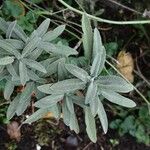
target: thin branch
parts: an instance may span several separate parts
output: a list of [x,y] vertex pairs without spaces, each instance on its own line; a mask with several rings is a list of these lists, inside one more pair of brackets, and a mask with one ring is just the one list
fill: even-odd
[[[101,18],[88,14],[86,15],[93,20],[95,20],[99,22],[102,22],[111,24],[122,25],[137,24],[149,24],[150,22],[150,20],[146,20],[132,21],[114,21]],[[62,0],[58,0],[60,3],[69,9],[79,14],[83,15],[85,12],[79,11],[81,10],[76,9],[69,5],[65,2]]]

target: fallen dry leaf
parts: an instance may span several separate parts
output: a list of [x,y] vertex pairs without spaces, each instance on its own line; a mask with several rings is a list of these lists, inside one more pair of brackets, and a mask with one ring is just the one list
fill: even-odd
[[128,52],[121,50],[123,51],[120,51],[117,57],[118,65],[117,63],[117,68],[126,78],[127,79],[131,82],[135,81],[134,80],[133,72],[134,66],[134,61],[131,54]]
[[43,118],[45,119],[54,118],[54,116],[52,112],[48,112]]
[[19,126],[19,125],[16,121],[12,121],[11,123],[7,125],[7,132],[11,139],[14,139],[18,141],[19,142],[21,138],[21,132]]

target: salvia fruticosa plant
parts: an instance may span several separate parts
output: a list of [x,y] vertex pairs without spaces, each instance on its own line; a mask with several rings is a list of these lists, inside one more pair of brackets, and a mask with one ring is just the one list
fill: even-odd
[[[96,27],[93,32],[89,18],[84,14],[82,18],[83,42],[84,56],[80,56],[76,50],[62,43],[61,41],[57,43],[55,39],[64,31],[66,25],[61,25],[53,30],[47,31],[50,23],[50,19],[44,20],[38,28],[32,32],[32,33],[29,37],[15,21],[11,22],[7,22],[0,17],[0,28],[2,35],[0,38],[0,80],[5,80],[4,97],[7,100],[12,100],[7,111],[7,117],[9,120],[15,115],[20,116],[30,104],[32,98],[34,98],[34,107],[38,108],[33,114],[22,123],[31,123],[43,117],[47,113],[51,111],[56,119],[63,118],[64,123],[77,133],[79,133],[79,127],[74,106],[77,105],[83,109],[85,118],[86,130],[89,137],[94,143],[97,140],[95,118],[97,115],[100,120],[104,133],[106,133],[108,129],[108,125],[107,116],[103,104],[106,99],[111,102],[122,106],[131,108],[136,105],[133,101],[120,95],[119,93],[126,93],[133,90],[133,86],[120,77],[115,75],[101,75],[104,68],[106,57],[106,52],[101,40],[100,33]],[[14,92],[14,89],[19,86],[23,86],[22,92]]]

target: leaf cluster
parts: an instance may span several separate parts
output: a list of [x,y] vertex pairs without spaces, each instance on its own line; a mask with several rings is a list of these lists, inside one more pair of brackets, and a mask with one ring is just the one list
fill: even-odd
[[[108,129],[108,122],[106,113],[103,105],[104,99],[106,99],[113,103],[131,108],[135,106],[135,103],[131,100],[120,95],[119,93],[126,93],[134,89],[132,85],[128,83],[122,78],[118,76],[101,76],[101,72],[105,66],[106,54],[105,47],[103,46],[100,34],[97,28],[93,31],[88,18],[85,13],[82,18],[83,40],[84,56],[80,57],[74,57],[79,54],[76,50],[69,47],[60,42],[54,44],[53,40],[54,40],[64,31],[65,27],[64,25],[59,26],[52,31],[47,31],[50,23],[50,19],[44,20],[38,28],[32,32],[32,33],[29,37],[16,22],[7,22],[0,18],[0,29],[6,34],[6,38],[2,37],[0,41],[0,80],[6,80],[6,83],[4,91],[4,95],[5,99],[10,99],[15,87],[22,85],[24,88],[22,93],[18,93],[8,108],[7,115],[8,119],[11,119],[15,114],[20,115],[25,111],[31,100],[32,95],[34,91],[37,100],[34,105],[38,110],[29,117],[24,123],[31,123],[43,117],[48,112],[52,112],[56,118],[63,118],[64,123],[77,133],[79,133],[79,127],[74,106],[77,105],[84,109],[85,116],[86,130],[89,137],[94,143],[97,140],[96,131],[95,117],[98,116],[105,134]],[[48,55],[47,59],[43,59],[42,54]],[[52,77],[54,81],[49,81]]]

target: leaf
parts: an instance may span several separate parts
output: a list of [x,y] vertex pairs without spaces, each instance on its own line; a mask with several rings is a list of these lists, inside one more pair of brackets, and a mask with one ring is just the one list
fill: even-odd
[[39,37],[41,37],[45,34],[48,29],[50,23],[50,19],[48,18],[44,20],[36,30],[38,34]]
[[16,47],[14,47],[9,43],[4,40],[0,40],[0,48],[1,48],[10,53],[11,54],[15,55],[17,57],[15,58],[20,58],[21,54],[14,48]]
[[43,108],[45,109],[40,109],[35,112],[30,116],[29,117],[29,118],[24,121],[23,124],[27,124],[25,123],[30,124],[40,119],[44,116],[46,116],[44,115],[51,111],[51,108]]
[[65,29],[65,25],[61,25],[59,26],[52,31],[47,32],[43,37],[43,41],[48,42],[49,42],[56,39],[59,35],[60,36]]
[[92,29],[89,18],[88,18],[86,14],[85,13],[82,17],[82,23],[83,37],[83,43],[84,51],[84,55],[87,59],[89,61],[91,60],[92,52],[93,34]]
[[9,100],[12,93],[13,93],[14,89],[14,85],[12,81],[7,81],[5,85],[4,94],[4,98],[7,100]]
[[86,107],[85,102],[84,104],[85,98],[84,97],[74,96],[76,95],[72,95],[68,96],[72,99],[72,102],[78,105],[83,108]]
[[10,43],[15,49],[23,49],[24,47],[24,42],[20,41],[21,40],[11,39],[6,39],[6,42]]
[[76,113],[72,113],[71,115],[70,113],[70,120],[69,124],[70,130],[74,130],[77,135],[79,132],[79,127],[77,118],[75,114]]
[[61,94],[57,95],[53,95],[47,96],[41,99],[35,103],[35,106],[39,108],[42,108],[51,107],[57,103],[58,102],[62,100],[64,96],[63,94],[59,95]]
[[34,51],[32,51],[28,57],[29,58],[33,60],[35,60],[42,54],[43,50],[43,49],[36,48]]
[[132,91],[133,89],[133,88],[132,84],[127,83],[124,79],[118,76],[110,75],[112,76],[102,76],[98,77],[97,81],[96,79],[97,84],[101,91],[101,89],[103,89],[110,90],[118,92],[126,93]]
[[95,28],[94,31],[93,44],[93,58],[95,58],[95,57],[98,53],[102,53],[103,48],[104,50],[103,46],[100,34],[97,28]]
[[108,121],[106,113],[102,103],[101,104],[101,100],[99,100],[98,103],[98,113],[97,111],[98,115],[98,116],[100,120],[104,133],[106,134],[108,129]]
[[15,58],[12,56],[13,57],[7,56],[6,57],[0,58],[0,65],[7,65],[13,63]]
[[92,142],[96,143],[97,139],[96,133],[96,129],[95,120],[91,112],[90,107],[89,109],[88,107],[84,109],[85,113],[85,117],[86,129],[88,135]]
[[[16,25],[13,31],[14,31],[14,32],[17,36],[18,38],[25,42],[27,42],[27,38],[29,38],[27,36],[21,27],[17,24]],[[12,36],[13,36],[13,35],[12,34]]]
[[71,55],[77,55],[78,53],[75,49],[71,48],[68,46],[67,46],[60,44],[54,44],[46,42],[40,42],[39,44],[39,48],[40,48],[44,50],[48,53],[52,53],[61,55],[69,57],[67,56]]
[[92,102],[90,101],[94,101],[95,97],[96,99],[97,93],[97,84],[96,86],[95,82],[91,81],[89,86],[88,87],[85,98],[85,104],[88,104]]
[[46,69],[38,62],[31,59],[29,59],[23,58],[22,61],[23,63],[32,68],[41,72],[46,73]]
[[8,26],[6,21],[2,18],[0,16],[0,28],[5,34],[7,31]]
[[7,115],[6,115],[8,120],[10,120],[15,114],[18,104],[20,100],[20,94],[18,94],[13,100],[10,104],[7,110]]
[[101,92],[103,96],[111,102],[125,107],[131,108],[136,106],[135,102],[134,102],[131,100],[122,96],[119,94],[110,90],[102,90]]
[[6,38],[9,39],[10,39],[13,31],[16,25],[17,21],[14,21],[10,23],[7,30],[6,34]]
[[25,47],[22,52],[22,57],[25,57],[29,55],[32,51],[36,49],[41,39],[42,38],[40,38],[36,36],[34,38],[30,38],[29,41]]
[[20,96],[20,100],[18,105],[17,108],[16,112],[19,117],[25,110],[29,104],[31,99],[31,96],[33,92],[34,88],[34,83],[33,82],[29,82],[29,84],[28,82],[25,88],[21,94]]
[[46,84],[38,87],[39,90],[44,93],[51,94],[63,94],[75,91],[76,90],[83,89],[85,87],[85,83],[78,79],[69,79],[61,81],[60,81],[56,83],[52,84]]
[[102,50],[100,51],[102,52],[98,52],[95,57],[92,64],[91,71],[90,69],[91,76],[97,77],[104,67],[104,65],[106,58],[106,52],[104,46]]
[[63,120],[66,125],[69,126],[70,122],[71,113],[69,111],[65,100],[64,102],[63,100],[62,107]]
[[97,113],[98,109],[98,102],[99,100],[98,95],[95,95],[90,103],[90,107],[92,115],[95,117]]
[[24,86],[29,79],[27,72],[27,68],[25,64],[23,64],[20,60],[19,65],[19,69],[20,81],[23,86]]
[[65,99],[67,107],[71,114],[75,113],[74,112],[74,106],[72,100],[72,99],[67,96],[66,95]]
[[13,65],[11,64],[10,64],[6,66],[7,70],[11,75],[12,76],[12,80],[17,80],[19,77],[16,72],[16,70],[15,70]]
[[73,75],[84,82],[87,82],[88,80],[89,75],[88,74],[86,71],[74,65],[70,64],[66,64],[65,66],[68,71]]

